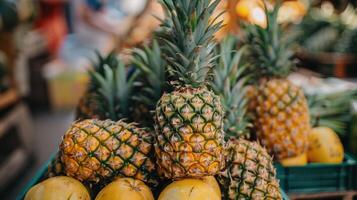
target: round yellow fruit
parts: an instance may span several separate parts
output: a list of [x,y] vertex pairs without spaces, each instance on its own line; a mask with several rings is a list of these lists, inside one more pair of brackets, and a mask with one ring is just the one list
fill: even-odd
[[308,137],[309,142],[308,153],[307,152],[309,162],[332,163],[342,163],[344,156],[344,151],[343,146],[339,138],[335,132],[331,129],[326,127],[317,127],[312,129]]
[[153,194],[152,193],[149,187],[142,182],[142,181],[130,178],[120,178],[116,180],[109,184],[101,190],[95,199],[96,200],[128,200],[126,199],[135,200],[154,200]]
[[24,200],[64,200],[62,199],[71,200],[90,200],[90,196],[87,190],[83,184],[77,180],[69,177],[63,176],[56,177],[50,178],[32,187],[27,193]]
[[283,166],[287,167],[294,166],[302,166],[306,165],[308,161],[307,157],[307,153],[304,153],[298,156],[285,159],[281,160],[280,162]]
[[206,176],[202,178],[203,181],[208,184],[212,187],[213,187],[213,188],[218,195],[219,193],[219,196],[221,196],[221,192],[220,187],[217,181],[214,176]]
[[245,19],[247,20],[249,16],[251,8],[252,7],[250,1],[244,0],[239,2],[238,2],[235,8],[237,14],[240,18]]
[[217,193],[216,189],[210,185],[211,184],[205,182],[204,180],[196,179],[184,179],[182,180],[176,181],[167,186],[161,193],[159,197],[159,200],[210,200],[220,200],[221,198],[220,194]]

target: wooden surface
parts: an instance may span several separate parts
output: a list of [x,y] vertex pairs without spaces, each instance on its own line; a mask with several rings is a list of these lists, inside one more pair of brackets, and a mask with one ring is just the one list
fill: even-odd
[[303,194],[289,194],[289,196],[290,200],[305,200],[309,199],[311,200],[324,199],[339,200],[337,199],[346,200],[353,200],[353,197],[357,196],[357,191],[345,191],[341,192],[325,192],[321,193]]

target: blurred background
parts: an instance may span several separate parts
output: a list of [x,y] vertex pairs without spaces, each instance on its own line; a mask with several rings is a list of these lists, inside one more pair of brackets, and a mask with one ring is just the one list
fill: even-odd
[[[0,0],[0,199],[14,199],[24,186],[34,175],[37,169],[45,163],[56,150],[64,132],[74,118],[75,108],[87,88],[88,70],[97,57],[95,51],[105,54],[113,51],[125,59],[130,57],[130,48],[139,47],[150,41],[153,32],[160,24],[159,19],[165,15],[156,0]],[[327,113],[311,113],[315,118],[332,119],[333,124],[329,123],[338,133],[350,151],[357,153],[357,128],[353,127],[357,118],[357,103],[353,101],[357,96],[357,1],[339,0],[328,1],[322,0],[285,0],[278,19],[284,26],[287,39],[293,40],[298,67],[297,72],[291,75],[290,79],[304,88],[310,103],[317,107],[334,105],[336,109]],[[266,20],[260,0],[222,0],[217,13],[227,10],[221,17],[225,25],[216,36],[218,40],[228,34],[245,34],[239,27],[240,23],[255,23],[265,27]],[[324,123],[324,120],[317,120],[316,123]],[[323,95],[324,102],[319,101]]]

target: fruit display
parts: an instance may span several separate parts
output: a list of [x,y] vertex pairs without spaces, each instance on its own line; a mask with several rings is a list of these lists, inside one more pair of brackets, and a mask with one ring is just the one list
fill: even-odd
[[[48,176],[64,175],[72,177],[84,183],[90,190],[93,198],[96,193],[95,188],[102,189],[97,196],[98,200],[110,196],[119,200],[126,195],[137,195],[131,192],[145,191],[140,199],[152,198],[143,185],[144,183],[154,191],[153,195],[161,199],[219,199],[223,197],[233,199],[232,192],[238,197],[282,199],[271,158],[263,147],[256,143],[241,139],[240,137],[249,138],[248,129],[250,124],[246,115],[247,101],[245,94],[247,82],[242,73],[247,69],[238,64],[243,51],[235,52],[236,39],[230,37],[218,47],[214,37],[221,24],[210,17],[220,1],[205,1],[179,0],[174,3],[170,0],[165,0],[161,3],[166,10],[167,16],[151,44],[140,49],[133,49],[133,59],[126,65],[112,53],[107,56],[98,55],[98,59],[90,73],[91,79],[87,94],[82,97],[77,109],[77,119],[65,134],[60,145],[60,151],[50,166]],[[249,169],[242,174],[235,173],[240,166]],[[247,157],[256,163],[240,162]],[[154,121],[149,120],[152,109]],[[242,149],[242,145],[247,145],[247,149]],[[125,66],[131,66],[127,72]],[[236,186],[243,182],[242,187]],[[220,181],[216,181],[215,174]],[[242,95],[235,96],[236,92]],[[255,174],[250,174],[251,169]],[[124,117],[128,123],[123,121]]]
[[24,200],[61,200],[65,199],[72,200],[91,200],[89,193],[84,185],[79,181],[75,179],[69,177],[63,176],[58,176],[56,177],[50,178],[32,187],[27,193]]
[[254,82],[251,90],[250,106],[254,121],[254,129],[262,145],[267,147],[270,153],[274,155],[280,161],[284,159],[298,156],[306,152],[307,148],[307,137],[310,127],[308,105],[304,93],[300,88],[285,78],[291,71],[294,66],[292,56],[292,52],[289,48],[289,44],[282,37],[282,31],[280,26],[277,21],[277,17],[279,9],[279,2],[273,11],[267,11],[267,26],[264,28],[257,25],[246,25],[246,37],[245,42],[248,46],[249,52],[248,58],[254,78]]
[[313,128],[309,134],[309,145],[307,153],[308,158],[309,162],[334,163],[342,163],[344,156],[344,151],[343,146],[338,136],[332,129],[325,127],[317,127]]
[[[318,121],[328,123],[328,119],[335,119],[324,101],[307,99],[303,90],[286,78],[295,67],[290,44],[282,36],[282,27],[278,22],[279,0],[273,8],[265,6],[266,27],[262,27],[256,24],[244,24],[241,28],[245,30],[242,39],[235,36],[226,36],[218,41],[215,36],[222,26],[219,16],[213,18],[220,0],[162,0],[161,3],[166,15],[150,42],[130,51],[130,58],[125,60],[114,52],[107,55],[98,55],[89,72],[90,80],[87,91],[78,104],[76,119],[64,134],[57,154],[48,167],[48,172],[41,178],[46,180],[42,184],[57,177],[66,177],[81,184],[91,199],[102,200],[121,200],[125,199],[144,200],[195,200],[244,199],[259,200],[263,199],[280,200],[284,199],[277,173],[276,166],[288,170],[290,166],[305,168],[308,162],[339,163],[344,159],[344,150],[336,134],[331,129],[320,127],[316,128]],[[53,188],[52,193],[61,193],[61,188]],[[26,196],[34,195],[31,188]],[[43,200],[46,195],[38,194]],[[55,184],[62,184],[59,180]]]
[[95,200],[125,200],[129,198],[133,200],[154,200],[153,194],[152,193],[149,187],[142,182],[142,181],[130,178],[119,178],[106,186],[102,189],[96,197]]

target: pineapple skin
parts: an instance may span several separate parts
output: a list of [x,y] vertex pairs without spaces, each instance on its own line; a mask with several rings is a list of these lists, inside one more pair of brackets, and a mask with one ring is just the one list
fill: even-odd
[[68,176],[73,177],[81,181],[100,184],[109,182],[118,177],[128,177],[137,179],[150,184],[156,184],[156,180],[154,176],[155,165],[151,155],[153,149],[152,142],[152,137],[150,133],[133,125],[121,121],[115,122],[108,120],[103,121],[92,119],[75,122],[66,133],[60,146],[61,164],[62,162],[64,173]]
[[307,137],[310,130],[310,119],[307,101],[302,90],[286,79],[274,78],[273,79],[261,81],[259,85],[253,89],[251,87],[248,96],[251,98],[249,108],[253,112],[254,120],[254,129],[261,144],[267,148],[271,155],[273,155],[279,160],[298,156],[306,152],[307,148]]
[[224,166],[223,146],[224,145],[223,134],[223,108],[219,97],[205,88],[182,87],[170,93],[166,93],[162,96],[157,105],[155,115],[155,122],[156,136],[155,151],[157,156],[157,160],[159,175],[169,179],[174,179],[186,177],[198,177],[214,175],[218,173]]
[[279,182],[276,178],[276,171],[273,165],[273,160],[266,150],[256,142],[252,142],[242,139],[232,139],[227,142],[227,147],[225,153],[227,157],[227,166],[217,178],[222,188],[223,199],[246,199],[259,200],[263,199],[280,200],[282,199],[279,187]]

